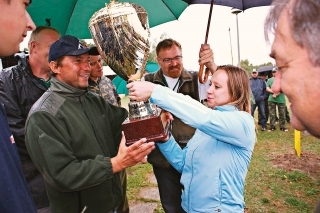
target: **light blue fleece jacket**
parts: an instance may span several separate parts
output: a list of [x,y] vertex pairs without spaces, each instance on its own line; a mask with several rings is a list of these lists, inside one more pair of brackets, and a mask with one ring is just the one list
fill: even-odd
[[179,117],[185,123],[196,128],[195,134],[184,149],[181,149],[172,136],[166,143],[157,143],[158,147],[174,168],[182,173],[181,182],[184,188],[182,195],[182,206],[185,211],[189,213],[212,213],[216,212],[227,213],[231,213],[244,212],[245,203],[243,194],[245,179],[247,173],[255,143],[255,127],[253,118],[249,113],[242,111],[231,105],[217,107],[213,110],[204,106],[200,103],[187,96],[174,92],[167,88],[157,85],[150,98],[151,102]]

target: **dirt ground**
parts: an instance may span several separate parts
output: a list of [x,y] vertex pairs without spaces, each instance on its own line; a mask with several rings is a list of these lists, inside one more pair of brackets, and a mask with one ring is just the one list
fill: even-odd
[[294,153],[287,153],[273,156],[273,158],[272,162],[275,167],[283,169],[287,171],[292,171],[296,170],[307,174],[312,178],[319,178],[320,174],[320,155],[308,152],[305,152],[301,154],[300,158]]

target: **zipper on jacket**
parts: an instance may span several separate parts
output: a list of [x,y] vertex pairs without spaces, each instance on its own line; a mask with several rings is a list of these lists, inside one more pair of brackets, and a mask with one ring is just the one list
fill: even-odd
[[81,98],[81,96],[79,96],[79,101],[84,112],[84,113],[88,120],[91,126],[94,133],[95,137],[101,148],[101,149],[105,156],[107,156],[99,140],[98,139],[96,131],[92,122],[90,119],[90,118],[87,113],[83,105]]
[[[95,130],[94,126],[87,113],[81,99],[81,96],[79,96],[79,101],[83,110],[85,114],[85,115],[89,121],[93,130],[95,137],[99,144],[105,156],[107,156],[99,140],[98,139],[97,134]],[[117,196],[114,191],[115,180],[112,176],[112,191],[114,199],[114,206],[117,200]],[[119,184],[121,181],[119,176],[119,178]],[[113,208],[113,209],[114,210],[116,207]],[[120,187],[121,189],[121,186]]]

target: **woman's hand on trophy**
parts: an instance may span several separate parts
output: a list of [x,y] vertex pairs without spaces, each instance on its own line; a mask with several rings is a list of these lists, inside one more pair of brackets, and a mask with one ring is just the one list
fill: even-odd
[[127,88],[129,92],[129,99],[132,100],[139,101],[143,101],[149,99],[152,93],[154,88],[156,85],[150,82],[144,81],[137,81],[127,84]]
[[125,144],[125,137],[123,131],[122,133],[122,137],[118,152],[116,156],[112,158],[111,159],[112,168],[114,173],[118,172],[124,169],[125,168],[136,165],[138,163],[155,148],[155,144],[154,142],[150,142],[146,143],[146,139],[145,138],[141,139],[130,146],[128,148]]

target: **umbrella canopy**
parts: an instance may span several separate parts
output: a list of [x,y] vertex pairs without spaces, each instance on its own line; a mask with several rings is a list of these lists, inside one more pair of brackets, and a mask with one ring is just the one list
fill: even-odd
[[[110,0],[89,0],[91,1],[83,0],[39,0],[34,2],[28,7],[28,11],[36,25],[37,26],[50,26],[56,28],[63,35],[72,35],[82,39],[90,39],[91,35],[88,28],[88,24],[89,20],[94,13],[105,6],[105,3],[110,3]],[[118,0],[118,2],[128,2],[137,4],[143,7],[148,12],[149,28],[171,21],[176,20],[186,8],[188,4],[180,0]]]
[[127,82],[121,78],[121,77],[117,75],[112,81],[116,88],[117,93],[119,94],[123,94],[128,95],[128,92],[129,94],[127,87],[126,89]]
[[[214,3],[216,5],[227,6],[239,9],[243,11],[250,8],[254,7],[263,6],[268,6],[271,4],[272,0],[215,0]],[[185,2],[189,4],[211,4],[211,0],[182,0]]]
[[157,63],[148,61],[145,69],[148,73],[153,73],[157,71],[157,69],[158,71],[160,67]]
[[275,66],[262,66],[264,67],[259,67],[257,70],[258,73],[263,72],[269,72],[275,69],[277,67]]

